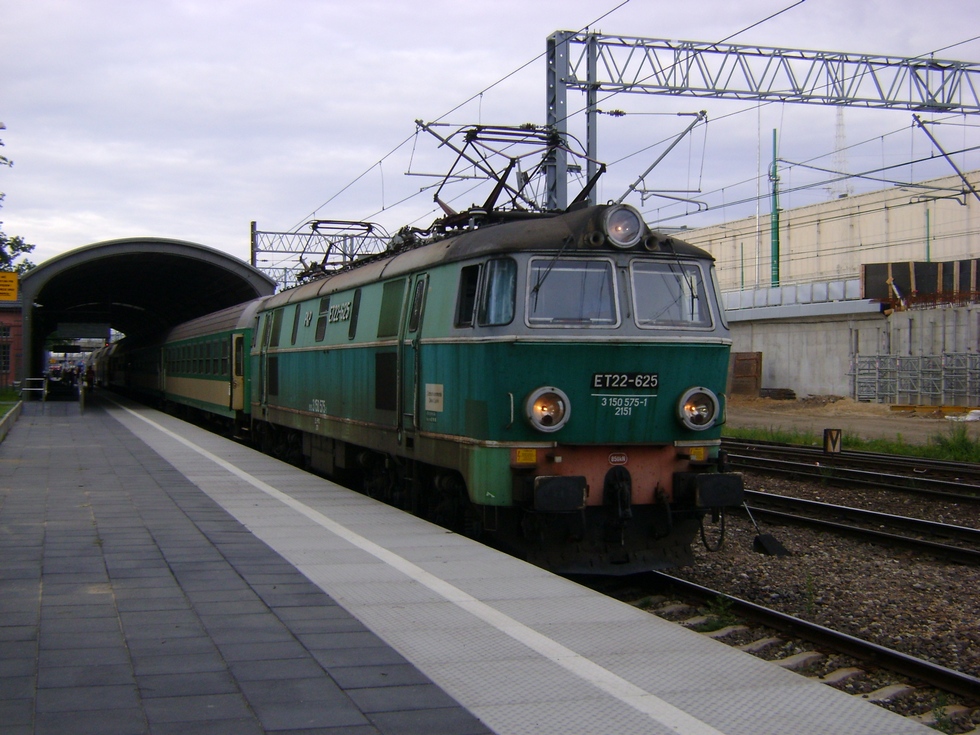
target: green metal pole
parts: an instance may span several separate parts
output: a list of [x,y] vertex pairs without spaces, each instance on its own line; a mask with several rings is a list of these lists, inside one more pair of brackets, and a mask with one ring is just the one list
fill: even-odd
[[773,153],[769,179],[772,183],[771,206],[771,284],[774,288],[780,284],[780,266],[779,261],[780,255],[778,185],[777,142],[777,130],[773,128]]
[[926,238],[926,263],[931,262],[931,232],[930,211],[927,205],[925,212]]

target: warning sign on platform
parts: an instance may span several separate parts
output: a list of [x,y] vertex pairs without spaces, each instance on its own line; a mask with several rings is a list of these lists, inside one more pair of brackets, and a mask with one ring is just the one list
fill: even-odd
[[0,271],[0,301],[13,301],[18,299],[18,274],[11,272],[4,272]]

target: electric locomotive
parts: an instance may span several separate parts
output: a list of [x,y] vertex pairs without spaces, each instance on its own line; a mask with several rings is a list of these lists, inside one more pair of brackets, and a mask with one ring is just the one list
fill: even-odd
[[528,561],[561,572],[620,573],[692,563],[692,545],[707,516],[717,522],[726,508],[742,504],[742,477],[727,471],[719,452],[730,342],[709,253],[649,230],[634,207],[617,205],[577,206],[559,215],[474,211],[448,217],[430,232],[404,231],[393,239],[388,251],[265,299],[256,309],[253,322],[248,406],[238,411],[238,421],[267,451],[357,484],[364,492],[465,533],[489,538]]

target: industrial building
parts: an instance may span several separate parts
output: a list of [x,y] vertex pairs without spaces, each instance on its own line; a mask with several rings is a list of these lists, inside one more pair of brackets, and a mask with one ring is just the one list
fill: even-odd
[[778,213],[778,249],[773,249],[769,214],[682,233],[684,240],[708,249],[715,257],[733,337],[733,389],[737,392],[777,391],[784,395],[837,395],[890,404],[980,406],[980,193],[980,170],[906,186],[897,186]]

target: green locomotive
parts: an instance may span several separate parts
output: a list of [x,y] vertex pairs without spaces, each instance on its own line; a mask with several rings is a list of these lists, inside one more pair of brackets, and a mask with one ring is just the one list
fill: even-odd
[[708,515],[717,522],[725,508],[742,504],[742,477],[726,471],[719,450],[730,342],[709,253],[650,231],[632,206],[579,206],[561,214],[470,213],[451,227],[395,239],[387,251],[278,294],[176,327],[162,346],[158,384],[160,397],[225,419],[272,454],[339,479],[377,498],[474,537],[485,537],[531,562],[560,572],[621,573],[692,563],[692,544]]
[[330,475],[354,475],[369,494],[474,535],[488,534],[528,560],[561,571],[601,571],[659,567],[690,562],[690,546],[704,515],[741,502],[741,479],[717,466],[730,344],[708,253],[649,231],[633,207],[612,204],[551,216],[522,216],[409,245],[267,299],[258,311],[252,359],[251,424],[266,446]]

